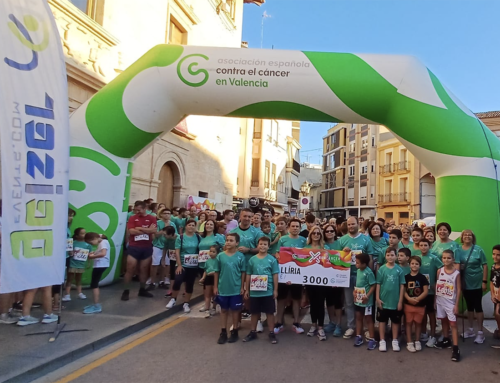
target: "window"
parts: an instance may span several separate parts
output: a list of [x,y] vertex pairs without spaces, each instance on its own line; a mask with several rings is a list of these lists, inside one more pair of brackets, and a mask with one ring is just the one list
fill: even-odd
[[334,134],[332,135],[331,136],[331,143],[332,145],[336,143],[336,135]]
[[102,24],[103,19],[103,15],[104,1],[102,0],[69,0],[72,4],[100,24]]
[[335,167],[335,155],[331,154],[333,155],[330,155],[330,169],[334,169]]
[[376,139],[375,140],[375,135],[372,135],[371,138],[371,146],[374,147],[375,147]]
[[258,158],[254,158],[252,161],[252,175],[251,186],[259,186],[260,170],[260,159]]
[[354,188],[348,188],[348,200],[354,200]]
[[375,160],[372,160],[371,163],[371,171],[372,173],[375,172]]
[[367,137],[363,137],[362,139],[362,143],[361,144],[362,150],[367,149],[368,147],[368,139]]
[[360,189],[360,199],[365,200],[367,199],[367,186],[361,186]]
[[270,165],[269,161],[266,160],[265,163],[265,178],[264,180],[266,189],[267,188],[269,188],[270,169]]
[[375,186],[371,186],[370,189],[370,198],[374,198],[375,192]]
[[360,163],[361,170],[361,174],[366,174],[368,173],[368,169],[367,162],[365,161]]
[[349,176],[354,176],[355,174],[355,165],[350,165],[349,168]]
[[355,128],[355,124],[351,124],[350,130],[356,129]]
[[274,190],[276,190],[276,164],[272,164],[271,182],[272,188]]
[[187,34],[186,30],[183,29],[177,21],[172,18],[171,17],[169,25],[168,38],[168,43],[171,44],[182,45],[186,45],[187,43]]
[[409,219],[409,212],[400,212],[399,214],[399,218],[402,219]]
[[261,123],[257,123],[257,121],[255,121],[253,136],[253,139],[259,139],[261,138],[262,130],[262,125]]
[[385,219],[388,220],[393,219],[393,212],[386,212],[385,215]]
[[198,193],[198,197],[204,198],[208,198],[208,193],[206,192],[199,191]]
[[353,143],[350,143],[349,148],[350,152],[355,152],[356,147],[355,142],[351,142]]
[[392,180],[386,180],[385,183],[385,190],[384,190],[386,195],[392,193]]

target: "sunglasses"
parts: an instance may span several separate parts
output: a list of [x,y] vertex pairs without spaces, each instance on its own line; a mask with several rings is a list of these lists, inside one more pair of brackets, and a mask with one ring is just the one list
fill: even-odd
[[317,232],[313,232],[312,235],[321,235],[321,233]]
[[334,233],[334,231],[332,230],[329,230],[325,231],[325,233]]

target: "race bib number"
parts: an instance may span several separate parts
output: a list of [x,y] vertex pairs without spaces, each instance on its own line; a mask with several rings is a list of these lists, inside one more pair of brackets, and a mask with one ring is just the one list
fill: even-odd
[[198,254],[186,254],[184,257],[184,265],[187,266],[198,266]]
[[444,298],[452,300],[454,296],[454,285],[451,283],[442,281],[438,281],[436,284],[436,295]]
[[364,287],[354,287],[355,298],[355,302],[358,303],[363,303],[363,298],[367,297],[366,296],[366,291]]
[[174,250],[168,250],[169,255],[169,259],[175,261],[176,261],[176,251]]
[[210,258],[209,254],[209,250],[201,250],[200,252],[199,250],[198,263],[206,262]]
[[372,306],[369,306],[365,308],[365,316],[373,315],[372,314]]
[[147,234],[140,234],[142,235],[138,235],[134,237],[134,241],[138,242],[139,241],[148,241],[149,239],[149,235]]
[[362,252],[362,250],[352,250],[351,253],[351,265],[355,265],[356,263],[356,255],[363,253]]
[[85,261],[88,259],[89,251],[88,249],[75,248],[73,252],[73,258],[78,261]]
[[73,251],[73,238],[68,238],[67,240],[66,251],[69,252]]
[[251,275],[251,279],[250,288],[251,291],[267,291],[268,285],[268,276],[266,275]]

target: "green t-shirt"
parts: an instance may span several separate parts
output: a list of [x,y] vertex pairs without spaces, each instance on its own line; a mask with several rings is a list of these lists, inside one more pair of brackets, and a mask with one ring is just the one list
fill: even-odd
[[[199,245],[199,250],[209,250],[211,246],[215,245],[217,244],[220,248],[221,251],[222,249],[225,244],[225,238],[223,235],[219,234],[212,234],[212,235],[202,238]],[[199,267],[203,269],[206,267],[205,262],[199,262]]]
[[440,239],[438,238],[433,244],[431,250],[441,261],[442,257],[442,254],[444,250],[450,249],[454,252],[455,258],[455,260],[457,255],[456,252],[460,246],[457,242],[453,241],[442,243]]
[[[178,236],[175,242],[175,249],[180,249],[180,255],[182,267],[193,268],[198,268],[197,264],[195,265],[188,264],[187,266],[185,263],[185,255],[199,255],[199,244],[201,239],[198,235],[194,234],[191,237],[185,234],[184,234],[181,241],[181,236]],[[180,245],[182,241],[182,246]]]
[[439,258],[435,255],[429,252],[426,256],[422,256],[422,254],[417,255],[421,258],[422,263],[421,267],[419,271],[422,274],[428,279],[429,283],[429,290],[428,295],[434,295],[434,287],[435,289],[437,270],[443,266],[443,264]]
[[[414,244],[413,244],[409,247],[411,254],[411,256],[421,256],[422,253],[421,252],[419,249],[415,249],[414,246]],[[417,246],[418,248],[418,245]]]
[[398,264],[402,269],[405,276],[406,276],[406,275],[411,273],[411,269],[409,264],[405,266],[403,266],[399,264]]
[[[241,229],[240,226],[236,227],[235,229],[231,230],[231,233],[237,233],[240,237],[239,247],[246,247],[250,249],[255,249],[258,243],[258,239],[264,234],[260,230],[251,225],[248,229]],[[247,262],[254,254],[251,252],[244,253]]]
[[[471,253],[472,248],[465,250],[460,246],[455,252],[455,262],[465,266],[466,262],[467,266],[464,272],[465,278],[465,289],[467,290],[482,289],[483,271],[483,266],[488,264],[483,250],[479,245],[475,245]],[[469,259],[468,263],[467,259]]]
[[404,285],[406,283],[403,271],[397,264],[393,268],[389,268],[388,265],[384,265],[378,270],[377,277],[377,282],[380,286],[380,290],[379,295],[380,299],[383,303],[383,309],[393,310],[397,310],[400,297],[400,285]]
[[271,229],[271,233],[275,233],[276,231],[276,225],[272,222],[270,223]]
[[240,295],[240,291],[242,286],[242,274],[244,274],[246,270],[246,265],[245,256],[242,252],[237,252],[231,256],[227,256],[226,252],[222,252],[217,255],[216,259],[215,272],[219,273],[219,277],[218,288],[220,296],[229,296]]
[[[162,236],[154,238],[152,243],[154,247],[161,248],[159,249],[163,249],[166,247],[167,243],[167,239],[163,234]],[[157,220],[157,232],[158,232],[165,228],[165,222],[161,220]],[[175,225],[171,220],[170,225],[175,229],[175,233],[177,234],[177,230]]]
[[[373,272],[368,266],[363,270],[357,269],[356,279],[356,283],[355,287],[358,289],[364,289],[364,295],[368,294],[371,287],[377,283]],[[365,307],[373,306],[374,300],[375,291],[370,296],[366,304],[361,302],[355,302],[356,306]]]
[[166,249],[169,250],[175,250],[175,243],[177,238],[179,238],[179,234],[176,234],[174,238],[172,238],[166,239],[165,246]]
[[[264,234],[260,237],[264,236],[270,239],[271,242],[273,242],[279,234],[272,231],[268,234],[262,233]],[[272,245],[271,246],[269,249],[269,254],[275,254],[278,248],[279,241]]]
[[374,256],[375,252],[373,248],[371,238],[362,234],[363,233],[358,233],[357,237],[353,237],[348,234],[341,237],[337,242],[338,248],[334,250],[342,251],[342,249],[347,248],[351,249],[352,258],[351,263],[351,275],[355,275],[357,271],[355,262],[357,253],[365,253]]
[[254,291],[250,290],[249,293],[250,297],[257,297],[272,296],[274,291],[274,287],[273,274],[279,274],[279,269],[278,262],[275,257],[268,254],[263,258],[256,256],[251,257],[247,265],[246,270],[247,275],[251,276],[254,275],[267,275],[267,291]]
[[[88,253],[92,252],[92,246],[86,242],[78,241],[74,240],[73,243],[73,254],[82,250],[86,251],[87,249]],[[85,269],[87,261],[81,261],[77,260],[72,256],[70,259],[70,263],[69,267],[72,268],[81,269]]]
[[217,263],[217,258],[210,258],[204,263],[205,267],[205,271],[207,275],[215,272],[216,271]]
[[281,247],[289,247],[300,248],[304,248],[307,242],[307,239],[301,236],[299,236],[296,238],[291,238],[290,235],[286,235],[281,237],[279,241],[278,240],[277,252],[279,251]]
[[335,241],[331,243],[326,243],[326,241],[324,246],[326,250],[337,250],[338,245],[337,242],[338,242],[336,239]]
[[171,221],[173,221],[176,226],[176,227],[180,232],[180,230],[185,228],[186,218],[173,217],[172,216]]
[[377,260],[378,263],[385,263],[385,251],[388,247],[389,245],[388,240],[383,237],[382,236],[378,242],[377,242],[372,239],[374,238],[370,238],[371,242],[374,252],[373,258]]

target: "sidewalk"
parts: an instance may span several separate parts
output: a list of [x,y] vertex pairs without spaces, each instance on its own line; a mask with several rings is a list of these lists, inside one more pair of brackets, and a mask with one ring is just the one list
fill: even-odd
[[[165,306],[168,300],[163,297],[167,290],[159,289],[153,291],[154,298],[137,298],[138,283],[134,283],[131,292],[129,301],[123,303],[120,299],[123,288],[122,282],[114,285],[101,288],[101,300],[103,308],[103,312],[99,314],[87,315],[82,314],[83,307],[92,303],[92,290],[83,290],[87,296],[86,300],[76,299],[76,291],[72,291],[72,302],[63,302],[66,308],[62,313],[61,323],[67,323],[64,330],[81,329],[88,329],[88,331],[69,333],[62,333],[54,343],[48,343],[51,334],[27,336],[25,335],[37,332],[52,331],[56,324],[39,324],[22,327],[15,325],[0,325],[0,382],[28,382],[92,352],[166,318],[182,309],[180,304],[170,310],[166,310]],[[196,282],[192,301],[193,305],[202,301],[203,288]],[[41,319],[42,315],[41,309],[34,309],[32,315]],[[178,300],[182,303],[182,297]]]

